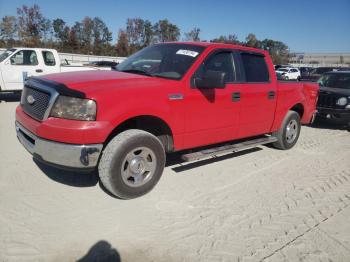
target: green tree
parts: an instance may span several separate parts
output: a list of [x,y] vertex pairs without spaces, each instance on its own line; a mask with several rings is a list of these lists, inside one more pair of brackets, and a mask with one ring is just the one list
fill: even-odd
[[180,30],[176,25],[171,23],[166,19],[162,20],[159,20],[153,27],[154,34],[157,42],[161,42],[178,41],[178,40],[180,36]]
[[144,27],[143,44],[142,48],[143,47],[147,46],[153,43],[154,39],[154,33],[152,24],[149,20],[145,20],[144,23]]
[[15,16],[6,16],[2,18],[0,25],[0,36],[4,43],[4,46],[10,46],[14,45],[17,32],[17,20]]
[[246,38],[246,40],[245,45],[249,47],[260,48],[261,46],[261,42],[256,38],[255,34],[250,33]]
[[129,56],[130,52],[129,44],[128,41],[128,37],[125,31],[123,30],[119,30],[118,37],[118,39],[115,50],[117,55],[123,57]]
[[109,30],[105,23],[100,19],[100,18],[96,17],[93,20],[93,52],[98,55],[103,54],[104,51],[110,43],[112,39],[112,34]]
[[210,40],[210,42],[217,43],[235,44],[240,44],[240,40],[239,42],[237,35],[233,34],[229,34],[228,36],[221,35],[220,37]]
[[268,51],[272,59],[274,64],[284,64],[288,63],[289,59],[289,50],[287,45],[280,41],[276,41],[271,39],[264,39],[261,43],[261,48]]
[[194,42],[198,42],[200,41],[200,37],[199,37],[201,29],[196,27],[194,28],[190,31],[191,32],[185,33],[185,40],[188,41]]
[[28,46],[40,46],[42,35],[45,30],[45,23],[46,19],[42,14],[39,6],[35,4],[31,7],[24,5],[20,8],[17,8],[18,22],[18,31],[19,37],[23,45]]

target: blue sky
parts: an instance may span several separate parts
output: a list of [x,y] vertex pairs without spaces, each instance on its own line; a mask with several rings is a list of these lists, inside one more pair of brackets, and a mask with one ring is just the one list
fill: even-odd
[[86,16],[97,16],[102,18],[116,37],[119,28],[123,28],[127,17],[140,17],[154,22],[166,18],[180,27],[182,33],[189,31],[194,27],[199,27],[202,31],[200,38],[209,40],[221,35],[236,34],[240,40],[244,40],[247,34],[252,32],[260,39],[269,38],[285,42],[293,52],[350,52],[350,0],[335,0],[331,1],[315,0],[272,0],[268,1],[250,0],[221,0],[175,0],[169,1],[163,0],[131,0],[127,1],[117,0],[101,0],[97,1],[91,0],[60,0],[56,1],[44,0],[0,0],[0,17],[16,14],[16,8],[24,4],[29,5],[38,4],[47,18],[61,18],[71,25],[76,21],[81,20]]

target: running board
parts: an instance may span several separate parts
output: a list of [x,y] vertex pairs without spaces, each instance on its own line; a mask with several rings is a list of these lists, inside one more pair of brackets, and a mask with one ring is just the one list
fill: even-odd
[[268,137],[264,137],[245,141],[240,143],[223,145],[218,147],[211,148],[202,150],[197,152],[185,154],[181,157],[183,161],[188,162],[202,159],[210,157],[216,155],[226,154],[228,153],[237,152],[256,147],[257,146],[272,143],[277,141],[278,139],[276,137],[272,136],[266,136]]

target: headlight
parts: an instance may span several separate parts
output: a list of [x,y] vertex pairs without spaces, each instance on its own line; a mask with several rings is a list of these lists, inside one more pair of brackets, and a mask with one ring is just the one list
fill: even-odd
[[52,109],[50,116],[60,118],[70,119],[77,120],[81,120],[94,121],[96,118],[96,105],[95,101],[89,99],[85,99],[63,96],[59,96]]
[[342,97],[338,99],[336,103],[337,105],[341,106],[345,106],[348,102],[348,101],[346,97]]

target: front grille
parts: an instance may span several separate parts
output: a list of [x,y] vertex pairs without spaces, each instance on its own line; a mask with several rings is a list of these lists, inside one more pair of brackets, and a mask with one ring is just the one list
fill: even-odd
[[24,111],[25,112],[29,115],[38,120],[43,120],[44,116],[49,105],[50,99],[50,94],[40,90],[27,86],[25,86],[23,90],[22,95],[21,104]]
[[319,107],[332,108],[336,107],[336,104],[338,97],[330,94],[324,94],[320,93],[318,100],[318,104],[317,104]]

